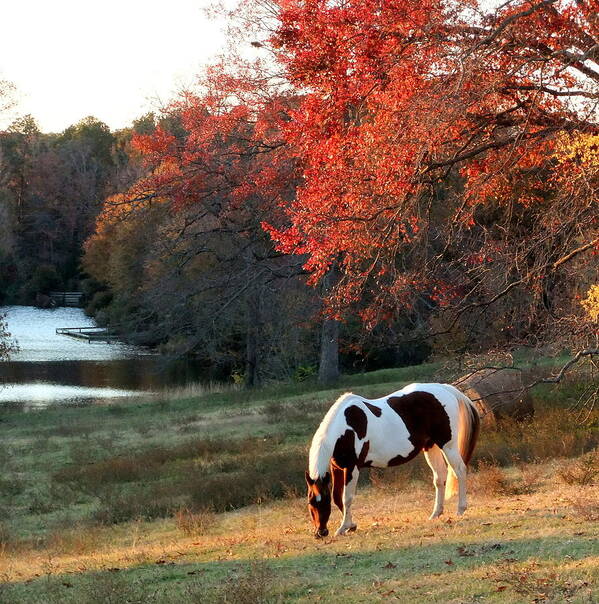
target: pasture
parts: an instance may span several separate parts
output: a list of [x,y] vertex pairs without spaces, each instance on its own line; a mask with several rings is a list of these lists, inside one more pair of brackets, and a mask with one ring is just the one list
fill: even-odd
[[[428,521],[434,497],[430,472],[421,456],[409,464],[388,470],[363,472],[353,512],[359,531],[347,536],[314,540],[306,509],[304,476],[309,440],[327,408],[341,392],[352,390],[374,399],[411,381],[451,379],[440,364],[346,376],[338,389],[324,391],[305,383],[256,390],[169,396],[90,408],[50,409],[34,413],[5,409],[0,414],[0,602],[281,602],[302,601],[387,602],[594,602],[598,600],[599,555],[596,536],[599,532],[599,411],[593,411],[583,424],[568,410],[586,387],[574,380],[559,386],[539,386],[532,392],[537,412],[534,419],[522,425],[508,422],[482,430],[469,479],[470,506],[464,517],[456,518],[453,499],[440,519]],[[335,510],[332,521],[335,526],[341,515]]]

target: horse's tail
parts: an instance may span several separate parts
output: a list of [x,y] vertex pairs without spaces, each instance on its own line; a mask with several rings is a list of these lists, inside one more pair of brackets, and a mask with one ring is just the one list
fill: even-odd
[[[465,395],[456,388],[448,385],[458,400],[458,450],[463,461],[467,465],[472,457],[479,433],[480,427],[480,418],[477,410],[473,402]],[[456,494],[458,490],[458,484],[457,477],[450,465],[448,468],[448,473],[445,493],[446,499]]]

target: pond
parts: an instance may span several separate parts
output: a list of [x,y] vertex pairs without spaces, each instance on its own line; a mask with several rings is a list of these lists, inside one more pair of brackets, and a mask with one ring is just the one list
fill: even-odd
[[96,324],[78,308],[41,309],[24,306],[9,306],[0,308],[0,313],[5,315],[9,331],[19,347],[6,362],[0,362],[0,405],[17,405],[27,409],[58,404],[90,404],[123,398],[196,382],[203,377],[202,368],[191,361],[168,362],[161,356],[145,349],[117,342],[88,342],[57,334],[55,329],[63,327],[92,327]]

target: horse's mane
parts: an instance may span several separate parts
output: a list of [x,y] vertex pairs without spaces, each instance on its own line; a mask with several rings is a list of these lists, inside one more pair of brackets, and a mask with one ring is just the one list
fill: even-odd
[[309,455],[309,474],[312,479],[324,476],[329,469],[329,465],[337,435],[331,437],[330,430],[341,406],[351,398],[357,396],[352,393],[343,393],[337,400],[328,410],[315,433],[311,445]]

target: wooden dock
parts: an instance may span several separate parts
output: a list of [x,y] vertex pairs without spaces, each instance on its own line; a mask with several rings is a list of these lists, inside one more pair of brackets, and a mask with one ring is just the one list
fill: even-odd
[[78,291],[71,291],[69,292],[50,292],[50,296],[56,305],[56,306],[69,307],[80,307],[83,293]]
[[118,340],[118,335],[105,328],[99,327],[91,327],[86,327],[56,328],[56,334],[63,335],[77,339],[87,341],[88,343],[99,342],[110,343]]

